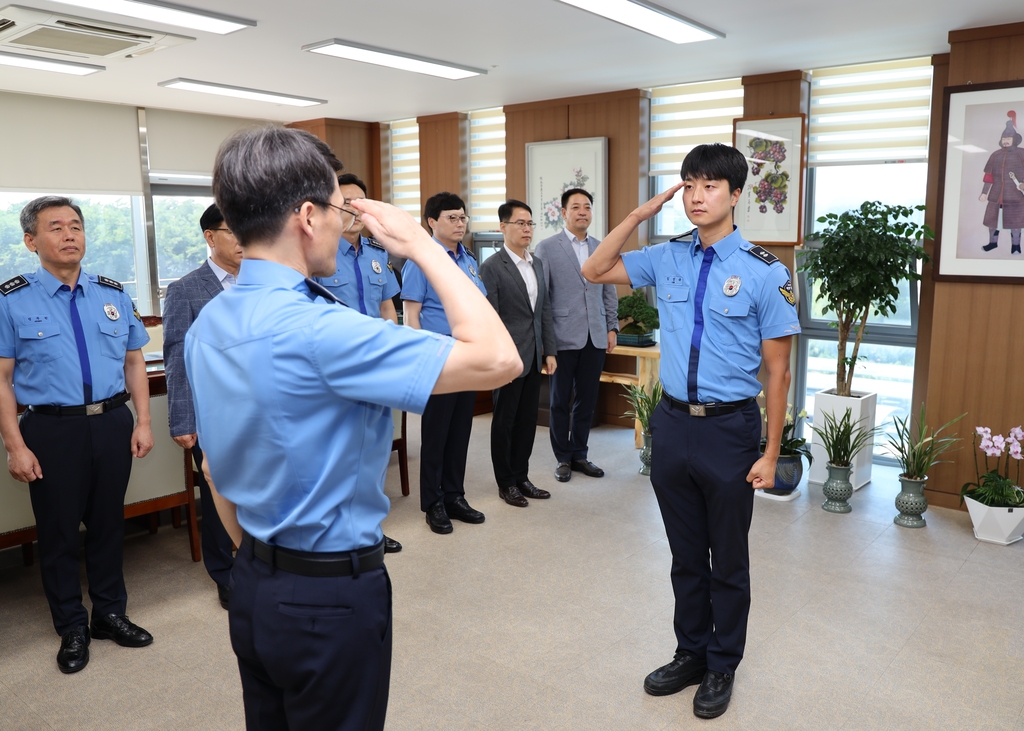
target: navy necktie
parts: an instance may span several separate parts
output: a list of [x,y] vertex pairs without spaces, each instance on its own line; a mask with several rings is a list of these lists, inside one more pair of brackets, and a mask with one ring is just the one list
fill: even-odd
[[364,291],[364,284],[362,278],[358,260],[358,256],[362,249],[361,247],[360,250],[355,253],[354,264],[354,269],[357,285],[359,301],[359,309],[362,314],[367,315],[365,304]]
[[698,403],[698,383],[697,379],[700,351],[700,345],[704,327],[704,317],[702,307],[706,291],[708,274],[714,257],[713,247],[709,246],[704,251],[694,299],[694,326],[691,341],[691,348],[687,375],[688,399],[689,403]]
[[347,306],[345,302],[336,297],[331,291],[309,278],[304,279],[309,291],[307,295],[312,300],[319,296],[330,302],[342,304]]
[[84,403],[89,404],[93,402],[92,391],[92,378],[91,369],[85,335],[76,300],[79,289],[78,284],[73,291],[68,285],[61,285],[60,290],[71,292],[70,309],[70,315],[80,361],[82,374]]

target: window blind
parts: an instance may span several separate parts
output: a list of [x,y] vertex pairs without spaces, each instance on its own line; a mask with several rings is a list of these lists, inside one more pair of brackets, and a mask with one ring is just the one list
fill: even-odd
[[470,203],[471,213],[470,232],[495,231],[498,227],[497,207],[506,200],[505,143],[505,118],[502,107],[469,112],[470,130]]
[[420,220],[422,216],[420,197],[419,132],[415,118],[391,122],[391,195],[393,204],[409,212],[416,220]]
[[743,88],[740,78],[676,85],[652,89],[651,112],[651,174],[677,173],[686,154],[699,144],[719,142],[732,146],[733,118],[743,117]]
[[927,160],[929,116],[931,100],[932,66],[928,57],[812,70],[811,111],[809,123],[809,164],[816,165],[904,161],[923,161]]

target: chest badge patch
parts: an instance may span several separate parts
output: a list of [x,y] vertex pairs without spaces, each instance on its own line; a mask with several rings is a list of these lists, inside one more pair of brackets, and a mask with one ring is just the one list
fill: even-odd
[[371,261],[371,267],[376,274],[382,274],[382,265],[375,259]]
[[731,275],[726,281],[723,287],[723,291],[725,295],[730,297],[734,296],[739,292],[741,285],[741,278],[735,275]]
[[120,314],[114,305],[110,303],[104,304],[104,312],[109,320],[115,321],[120,318]]
[[469,270],[471,274],[474,278],[477,278],[477,273],[475,269],[472,265],[469,265]]
[[790,278],[783,286],[779,287],[779,291],[789,304],[795,306],[795,296],[792,285],[792,282]]

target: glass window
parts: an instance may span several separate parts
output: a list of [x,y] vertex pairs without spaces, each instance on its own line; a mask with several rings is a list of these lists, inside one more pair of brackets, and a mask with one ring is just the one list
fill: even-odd
[[[652,229],[649,235],[653,237],[671,238],[687,232],[694,228],[686,216],[681,193],[677,193],[671,202],[662,208],[661,212],[654,217]],[[652,195],[663,193],[679,182],[679,173],[669,175],[661,175],[653,176],[654,186],[654,191]]]
[[163,287],[200,266],[208,257],[208,248],[199,224],[202,214],[215,200],[211,197],[154,196],[153,203],[159,284]]

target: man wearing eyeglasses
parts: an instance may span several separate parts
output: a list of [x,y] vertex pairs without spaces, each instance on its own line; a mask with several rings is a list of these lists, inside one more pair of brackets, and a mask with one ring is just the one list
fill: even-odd
[[[483,513],[472,508],[465,499],[464,479],[476,394],[475,390],[431,395],[421,419],[420,499],[428,526],[435,533],[448,534],[453,531],[452,518],[471,524],[484,523],[485,517]],[[476,258],[460,243],[467,232],[468,220],[465,203],[459,196],[449,192],[441,192],[429,198],[425,205],[424,214],[435,241],[485,296],[487,291],[478,271]],[[436,291],[415,262],[408,261],[403,268],[402,294],[405,323],[414,328],[450,335],[451,329],[444,307]]]
[[528,252],[535,226],[530,206],[512,198],[498,207],[498,215],[505,246],[481,265],[480,272],[487,290],[487,297],[512,336],[524,366],[523,373],[510,383],[495,390],[490,445],[492,464],[501,499],[514,507],[528,507],[528,498],[547,499],[551,493],[535,486],[529,479],[529,462],[535,439],[542,372],[552,376],[556,369],[554,328],[542,261]]
[[211,204],[200,218],[200,227],[211,254],[201,266],[168,285],[164,303],[163,319],[165,372],[168,396],[168,417],[171,436],[178,445],[191,451],[200,472],[198,478],[202,510],[202,551],[205,568],[217,586],[220,603],[224,609],[228,609],[230,598],[230,575],[233,562],[233,545],[217,513],[208,484],[202,474],[203,452],[197,441],[193,398],[184,367],[184,341],[186,333],[204,306],[215,297],[235,284],[242,260],[242,248],[227,225],[216,204]]

